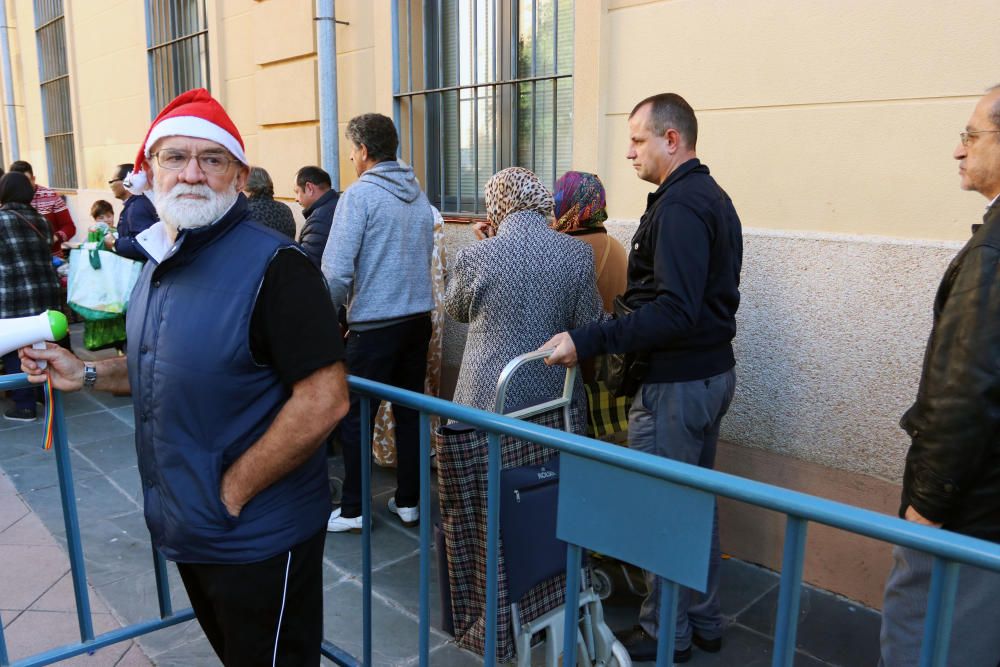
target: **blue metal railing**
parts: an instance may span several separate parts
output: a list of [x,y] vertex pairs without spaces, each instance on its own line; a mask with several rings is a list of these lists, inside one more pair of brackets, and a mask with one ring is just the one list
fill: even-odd
[[[80,531],[70,454],[66,431],[61,392],[53,391],[53,404],[47,407],[53,411],[53,449],[56,462],[77,615],[80,632],[80,642],[59,647],[19,660],[13,667],[36,667],[50,664],[99,649],[192,619],[194,615],[190,608],[174,613],[170,600],[169,585],[166,575],[166,562],[156,549],[152,549],[160,613],[160,618],[141,622],[95,636]],[[30,387],[25,374],[0,375],[0,391]],[[0,666],[10,665],[2,627],[0,622]]]
[[[499,496],[499,436],[506,435],[540,444],[583,459],[783,513],[787,516],[772,666],[792,667],[795,654],[798,611],[808,522],[814,522],[925,552],[935,557],[920,666],[941,667],[945,666],[960,563],[1000,572],[1000,545],[946,531],[910,523],[900,519],[818,497],[612,445],[497,414],[490,413],[356,377],[349,378],[350,389],[357,394],[418,410],[421,416],[421,512],[429,508],[429,433],[425,421],[430,414],[462,422],[489,433],[487,595],[485,665],[495,665],[497,620],[497,559]],[[429,625],[428,566],[425,557],[430,547],[426,520],[421,522],[420,612],[420,665],[429,665],[426,642]],[[574,609],[579,595],[579,569],[582,545],[568,545],[566,609]],[[677,586],[665,586],[662,594],[660,627],[672,628]],[[567,613],[563,665],[575,665],[576,619]],[[671,664],[673,632],[661,632],[657,665]],[[364,579],[370,581],[370,520],[363,525]],[[371,443],[369,401],[363,401],[362,443]],[[370,664],[370,609],[365,608],[365,664]],[[363,478],[363,498],[370,498],[368,467]],[[608,495],[614,495],[614,489],[604,489]],[[370,461],[370,456],[363,454],[362,461]]]
[[[784,513],[787,517],[772,666],[791,667],[794,661],[799,597],[808,522],[815,522],[933,554],[934,565],[920,666],[942,667],[946,661],[960,563],[1000,572],[1000,545],[915,524],[864,509],[623,448],[352,376],[349,380],[351,391],[369,398],[362,401],[362,443],[371,443],[371,401],[385,400],[420,412],[420,510],[425,520],[420,522],[419,605],[419,665],[429,665],[430,597],[430,416],[438,416],[467,423],[489,433],[487,599],[485,665],[495,665],[497,625],[497,550],[499,530],[499,441],[501,434],[524,439],[606,467],[621,470]],[[49,664],[191,619],[191,610],[171,611],[163,558],[154,552],[161,618],[132,625],[94,637],[60,393],[55,392],[55,448],[81,637],[81,641],[21,660],[15,667]],[[361,661],[325,640],[322,653],[339,665],[372,665],[372,656],[370,455],[362,455],[362,486],[363,650]],[[582,544],[569,544],[567,555],[567,609],[575,608],[579,592],[579,568]],[[575,665],[576,619],[567,613],[563,665]],[[660,627],[672,627],[676,585],[663,587]],[[657,665],[667,665],[672,655],[672,632],[663,632]],[[26,387],[25,375],[0,376],[0,390]],[[0,629],[0,666],[10,665]]]

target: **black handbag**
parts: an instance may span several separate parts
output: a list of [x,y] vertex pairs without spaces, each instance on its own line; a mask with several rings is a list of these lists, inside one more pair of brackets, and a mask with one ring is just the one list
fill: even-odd
[[[648,354],[644,352],[626,352],[626,353],[607,354],[607,372],[605,383],[610,391],[615,395],[621,397],[630,397],[636,394],[643,381],[648,368]],[[633,309],[626,304],[621,294],[614,298],[613,311],[613,316],[617,319],[632,313]]]

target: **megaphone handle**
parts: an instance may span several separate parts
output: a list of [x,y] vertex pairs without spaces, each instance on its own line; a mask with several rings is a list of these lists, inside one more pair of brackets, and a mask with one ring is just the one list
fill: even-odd
[[[34,349],[46,349],[47,345],[45,341],[41,341],[33,344],[32,347]],[[45,370],[47,367],[47,361],[43,360],[35,360],[40,369]]]

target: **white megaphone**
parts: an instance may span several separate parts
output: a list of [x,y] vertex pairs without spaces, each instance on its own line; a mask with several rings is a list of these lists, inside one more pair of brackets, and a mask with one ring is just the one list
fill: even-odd
[[[0,319],[0,355],[4,355],[25,346],[31,345],[40,349],[45,347],[45,341],[56,341],[64,338],[68,330],[68,325],[65,315],[58,311],[49,310],[35,316],[16,318]],[[39,362],[40,367],[45,368],[45,362]]]

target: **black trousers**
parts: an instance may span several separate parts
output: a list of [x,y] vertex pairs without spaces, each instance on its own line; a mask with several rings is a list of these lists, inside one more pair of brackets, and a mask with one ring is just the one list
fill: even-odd
[[[347,364],[350,374],[422,393],[424,388],[428,347],[431,335],[431,322],[429,314],[386,327],[358,332],[352,330],[348,338],[346,349]],[[394,405],[393,410],[396,424],[397,478],[396,502],[399,507],[415,507],[419,502],[419,412]],[[341,508],[343,517],[361,516],[361,487],[360,396],[351,394],[349,414],[342,420],[339,431],[343,451],[345,468]],[[372,424],[376,415],[377,405],[373,405],[371,412]]]
[[326,533],[324,529],[313,537],[287,551],[264,561],[246,564],[177,564],[181,576],[196,616],[211,645],[226,667],[252,667],[263,666],[298,667],[319,665],[323,631],[322,560]]

